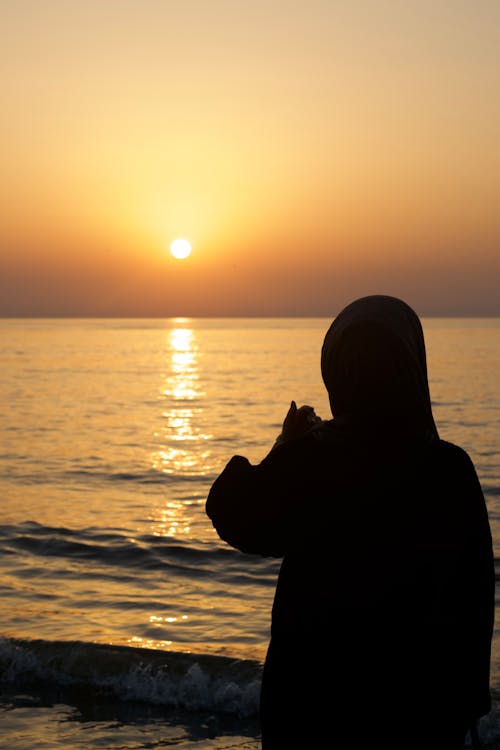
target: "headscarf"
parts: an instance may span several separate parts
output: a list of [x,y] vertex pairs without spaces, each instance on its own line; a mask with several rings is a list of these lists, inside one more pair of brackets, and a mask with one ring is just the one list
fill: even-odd
[[425,344],[421,323],[413,309],[400,299],[382,295],[374,295],[358,299],[344,308],[334,320],[325,337],[321,355],[321,372],[329,396],[333,417],[373,423],[379,429],[394,430],[410,435],[426,434],[437,437],[437,430],[433,419],[427,372]]

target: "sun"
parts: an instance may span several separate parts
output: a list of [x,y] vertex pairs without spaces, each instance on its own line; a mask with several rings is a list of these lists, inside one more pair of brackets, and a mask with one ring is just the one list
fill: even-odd
[[187,239],[181,238],[177,238],[171,243],[170,247],[170,251],[173,257],[177,259],[184,259],[188,257],[191,253],[192,248],[190,243]]

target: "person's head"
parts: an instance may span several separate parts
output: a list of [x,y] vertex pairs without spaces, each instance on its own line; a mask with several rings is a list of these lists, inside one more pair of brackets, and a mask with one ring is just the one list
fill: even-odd
[[415,312],[402,300],[389,296],[375,295],[361,298],[346,306],[334,320],[325,337],[321,355],[321,371],[328,393],[333,416],[369,420],[389,426],[395,425],[410,433],[430,432],[437,434],[433,418],[428,384],[425,345],[421,323]]

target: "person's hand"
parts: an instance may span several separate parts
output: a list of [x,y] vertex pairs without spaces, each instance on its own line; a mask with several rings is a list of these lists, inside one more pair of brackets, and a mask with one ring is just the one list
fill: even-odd
[[298,408],[296,402],[292,401],[288,412],[283,423],[282,432],[280,437],[281,441],[297,437],[307,432],[317,424],[322,421],[320,417],[316,415],[313,407],[308,405],[303,405]]

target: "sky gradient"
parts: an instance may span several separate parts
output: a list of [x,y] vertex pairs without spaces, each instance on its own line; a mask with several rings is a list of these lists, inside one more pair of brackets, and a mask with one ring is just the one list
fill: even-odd
[[[405,298],[422,315],[500,315],[500,2],[427,0],[346,2],[277,0],[45,0],[0,1],[0,75],[2,88],[0,214],[0,316],[112,316],[332,315],[353,298],[369,293],[388,293]],[[175,237],[187,237],[194,247],[190,258],[178,261],[167,250]]]

